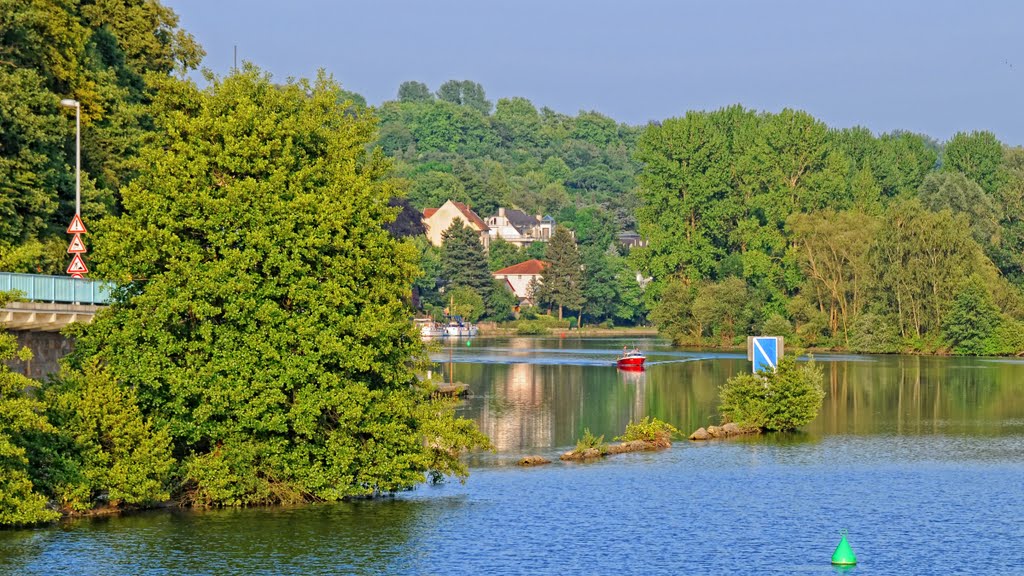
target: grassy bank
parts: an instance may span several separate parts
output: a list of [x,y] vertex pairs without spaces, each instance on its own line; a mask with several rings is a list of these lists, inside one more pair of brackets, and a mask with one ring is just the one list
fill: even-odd
[[570,328],[568,321],[548,320],[520,320],[500,323],[483,322],[478,325],[480,336],[525,336],[529,335],[548,336],[583,337],[652,337],[660,335],[657,328],[649,326],[621,327],[586,326],[579,328]]

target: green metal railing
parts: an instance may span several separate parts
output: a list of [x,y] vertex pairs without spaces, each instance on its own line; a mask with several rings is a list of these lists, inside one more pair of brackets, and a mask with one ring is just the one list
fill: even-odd
[[0,292],[19,291],[25,300],[36,302],[71,303],[81,304],[102,305],[108,304],[110,300],[110,293],[115,284],[110,282],[82,279],[73,279],[68,277],[0,272]]

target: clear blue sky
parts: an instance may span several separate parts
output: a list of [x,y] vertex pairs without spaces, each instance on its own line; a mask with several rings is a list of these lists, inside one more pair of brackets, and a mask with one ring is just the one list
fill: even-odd
[[945,140],[959,130],[989,130],[1011,145],[1024,145],[1024,1],[916,0],[687,1],[517,0],[509,2],[422,0],[344,2],[321,0],[164,0],[208,52],[204,65],[221,75],[230,69],[236,44],[240,60],[250,60],[279,78],[313,76],[319,67],[327,70],[348,89],[363,94],[372,105],[394,98],[401,81],[420,80],[434,90],[447,79],[469,79],[482,83],[490,100],[518,95],[567,114],[593,109],[631,125],[681,115],[692,109],[714,109],[734,103],[771,112],[786,107],[804,109],[834,127],[863,125],[878,133],[902,128]]

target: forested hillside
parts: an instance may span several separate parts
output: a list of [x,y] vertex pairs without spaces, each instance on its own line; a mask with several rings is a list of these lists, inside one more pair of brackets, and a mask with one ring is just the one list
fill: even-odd
[[788,110],[775,114],[753,112],[736,106],[709,113],[697,112],[647,128],[638,143],[635,159],[641,162],[639,223],[651,245],[635,254],[641,267],[656,279],[648,295],[653,319],[679,342],[731,342],[753,331],[794,335],[801,344],[869,351],[948,350],[969,354],[1015,353],[1024,349],[1020,287],[1024,277],[1024,149],[1004,147],[990,132],[960,133],[942,146],[921,135],[898,133],[875,136],[863,128],[832,130],[806,113]]
[[[434,92],[419,82],[402,83],[396,100],[380,106],[380,146],[395,159],[396,174],[407,179],[410,203],[418,209],[442,204],[448,197],[467,203],[486,217],[501,205],[552,216],[574,231],[585,261],[583,319],[631,324],[649,318],[679,343],[731,344],[754,332],[782,333],[804,345],[871,351],[953,351],[972,354],[1012,353],[1023,349],[1021,288],[1024,283],[1024,150],[1005,146],[989,132],[960,133],[945,143],[907,131],[876,135],[864,128],[833,129],[802,111],[762,113],[736,105],[711,112],[695,112],[644,127],[628,127],[592,111],[568,117],[520,98],[500,99],[493,107],[479,83],[451,80]],[[627,254],[613,242],[616,232],[638,228],[650,245]],[[519,255],[499,244],[491,257],[493,268],[541,254],[543,246]],[[437,256],[424,244],[428,286],[450,282],[429,265]],[[634,271],[653,279],[640,304]]]
[[[396,100],[384,103],[376,110],[380,118],[379,146],[394,160],[394,174],[405,181],[409,202],[416,210],[439,206],[449,199],[466,203],[485,219],[502,207],[515,207],[530,214],[549,215],[574,232],[587,271],[584,304],[573,308],[573,315],[582,315],[585,322],[610,322],[630,324],[642,321],[645,315],[635,271],[615,242],[616,233],[636,228],[638,162],[632,155],[642,129],[621,124],[597,112],[581,112],[574,117],[536,106],[526,98],[502,98],[495,105],[486,98],[485,89],[475,82],[450,80],[434,91],[420,82],[408,81],[399,86]],[[419,241],[425,275],[418,283],[421,306],[440,310],[448,301],[439,292],[440,287],[459,283],[459,278],[447,277],[438,263],[441,251]],[[544,255],[545,243],[536,243],[523,252],[499,240],[488,251],[492,270]],[[505,310],[490,306],[486,317],[502,321],[508,315]],[[489,288],[480,298],[495,301]]]

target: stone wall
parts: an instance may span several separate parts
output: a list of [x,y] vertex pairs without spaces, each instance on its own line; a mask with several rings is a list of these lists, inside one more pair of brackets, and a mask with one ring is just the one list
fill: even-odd
[[58,332],[45,332],[10,330],[9,332],[17,338],[18,348],[27,347],[32,350],[33,358],[25,363],[16,359],[6,363],[15,371],[37,380],[43,380],[47,375],[58,373],[60,368],[59,360],[73,350],[73,342]]

